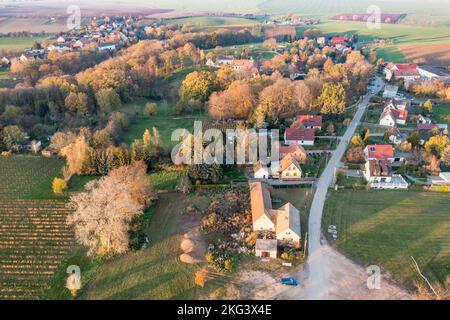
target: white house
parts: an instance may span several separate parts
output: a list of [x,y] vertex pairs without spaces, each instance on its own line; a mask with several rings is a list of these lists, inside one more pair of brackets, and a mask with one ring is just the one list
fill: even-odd
[[380,117],[379,124],[383,126],[386,126],[393,127],[397,124],[400,124],[405,125],[407,120],[408,113],[409,112],[405,110],[401,110],[390,109],[383,111],[383,112]]
[[393,174],[391,164],[388,160],[368,160],[365,165],[364,176],[368,183],[370,183],[371,188],[378,189],[408,189],[409,185],[402,176],[397,174]]
[[293,143],[297,143],[300,145],[314,146],[315,134],[315,133],[314,129],[303,129],[291,128],[287,128],[285,131],[284,135],[285,145],[289,145]]
[[260,162],[262,161],[259,161],[253,166],[254,178],[259,179],[268,179],[271,175],[269,168],[265,165]]
[[271,214],[272,205],[271,200],[270,193],[265,184],[261,182],[251,182],[250,185],[251,207],[252,212],[253,230],[256,231],[275,231],[275,222],[274,218]]
[[300,247],[301,232],[300,217],[299,212],[292,204],[288,203],[283,206],[280,209],[276,210],[277,214],[276,227],[276,237],[279,243],[283,245],[291,245],[295,247]]

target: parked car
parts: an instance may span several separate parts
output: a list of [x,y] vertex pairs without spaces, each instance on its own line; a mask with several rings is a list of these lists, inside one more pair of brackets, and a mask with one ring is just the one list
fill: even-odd
[[298,285],[298,281],[296,279],[292,278],[282,278],[281,281],[282,284],[292,286],[296,286]]

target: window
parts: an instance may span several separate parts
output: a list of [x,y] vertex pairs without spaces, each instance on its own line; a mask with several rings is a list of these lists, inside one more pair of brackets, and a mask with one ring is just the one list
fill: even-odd
[[370,151],[373,152],[375,152],[375,147],[371,146],[373,147],[370,147]]

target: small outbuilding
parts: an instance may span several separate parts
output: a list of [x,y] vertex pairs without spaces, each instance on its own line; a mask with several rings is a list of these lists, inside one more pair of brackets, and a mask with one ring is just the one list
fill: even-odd
[[257,239],[256,242],[255,250],[255,254],[257,257],[268,258],[277,258],[277,240],[275,239]]

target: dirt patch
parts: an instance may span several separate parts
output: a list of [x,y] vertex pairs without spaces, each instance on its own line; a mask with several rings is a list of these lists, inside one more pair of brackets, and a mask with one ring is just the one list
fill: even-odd
[[447,67],[450,63],[450,44],[446,43],[446,44],[415,45],[398,46],[404,55],[407,60],[412,61],[419,58],[425,58],[428,65]]
[[[388,273],[382,271],[381,284],[380,289],[370,290],[366,287],[367,279],[366,269],[356,264],[338,252],[328,245],[324,245],[321,259],[321,263],[325,271],[326,281],[320,283],[324,286],[318,289],[327,292],[326,298],[332,300],[408,300],[413,298],[409,293],[394,283],[391,277]],[[262,271],[243,271],[236,275],[235,279],[225,286],[225,291],[223,299],[228,299],[230,293],[234,296],[238,296],[242,299],[281,300],[304,300],[313,299],[314,291],[317,290],[317,283],[312,283],[314,277],[311,277],[307,263],[299,269],[290,273],[280,274],[272,272]],[[295,287],[285,286],[280,283],[280,278],[284,276],[291,276],[295,278],[299,281],[299,285]]]
[[[206,244],[204,240],[199,231],[199,227],[201,222],[201,210],[193,210],[191,209],[186,211],[181,217],[179,223],[180,227],[180,232],[182,235],[180,246],[181,249],[184,253],[180,256],[180,260],[187,263],[200,263],[204,261],[204,257],[206,250]],[[191,258],[183,261],[182,257],[187,255]],[[190,209],[190,206],[186,207]]]

